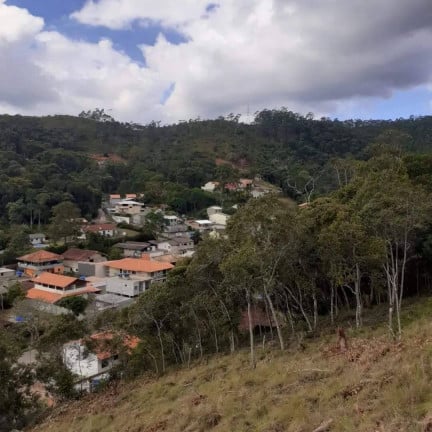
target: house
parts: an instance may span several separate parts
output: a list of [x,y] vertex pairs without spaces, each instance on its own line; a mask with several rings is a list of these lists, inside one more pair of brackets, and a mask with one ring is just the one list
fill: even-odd
[[1,267],[0,268],[0,282],[7,280],[9,280],[15,277],[15,271],[12,269]]
[[230,192],[234,192],[238,190],[238,185],[235,183],[227,183],[224,185],[224,189]]
[[184,223],[184,221],[177,216],[173,215],[164,215],[163,218],[164,223],[163,232],[169,234],[167,233],[172,234],[185,232],[189,229],[188,228]]
[[214,214],[222,214],[223,212],[223,211],[222,207],[218,206],[212,206],[208,208],[207,211],[208,216],[210,216]]
[[259,187],[255,187],[251,190],[251,194],[253,198],[258,198],[262,197],[271,192],[270,190],[265,188]]
[[107,332],[104,332],[91,335],[87,340],[82,339],[69,342],[63,345],[63,361],[65,365],[71,372],[77,376],[76,389],[83,391],[90,391],[99,384],[101,380],[105,380],[109,378],[109,372],[119,361],[119,351],[123,348],[129,353],[138,346],[139,339],[129,335],[119,333]]
[[214,192],[217,188],[219,186],[219,182],[211,181],[209,182],[208,182],[203,186],[200,188],[204,191],[209,192]]
[[149,256],[145,256],[142,258],[125,258],[120,260],[110,261],[104,263],[106,270],[106,277],[123,276],[139,276],[148,277],[151,283],[159,281],[165,281],[168,271],[172,269],[174,266],[168,263],[163,263],[151,260]]
[[121,195],[119,194],[110,194],[109,197],[109,202],[110,206],[114,207],[117,203],[121,201]]
[[230,217],[230,216],[223,213],[215,213],[209,216],[209,220],[214,224],[220,227],[226,227],[228,221]]
[[136,200],[137,198],[137,194],[126,194],[125,196],[126,200]]
[[250,189],[253,185],[253,180],[251,179],[247,179],[243,178],[239,180],[239,182],[238,187],[242,190]]
[[194,244],[193,240],[189,237],[176,237],[174,238],[165,240],[158,243],[158,249],[163,250],[171,254],[178,255],[182,255],[189,251],[194,250]]
[[106,293],[118,295],[127,298],[133,298],[138,296],[150,287],[153,277],[141,274],[122,273],[115,276],[113,276],[106,278]]
[[189,227],[202,233],[208,231],[212,229],[213,224],[214,223],[209,220],[191,220],[186,222],[186,223]]
[[22,256],[17,258],[18,264],[18,271],[29,277],[33,277],[37,275],[42,272],[48,272],[52,273],[61,274],[64,272],[63,260],[62,256],[48,251],[41,250],[36,252]]
[[86,234],[87,234],[91,233],[100,235],[104,237],[113,237],[117,234],[117,230],[115,225],[113,224],[92,224],[90,225],[84,225],[81,229],[81,230],[83,234],[80,238],[84,237],[84,239],[86,238]]
[[99,252],[92,250],[88,250],[76,248],[71,248],[62,254],[65,271],[69,271],[74,273],[78,273],[78,262],[87,262],[91,263],[96,262],[103,262],[107,260]]
[[115,205],[115,213],[123,215],[125,214],[130,215],[135,215],[139,214],[144,213],[145,209],[145,207],[144,203],[139,202],[131,200],[122,200]]
[[34,234],[30,234],[29,236],[29,240],[32,246],[35,247],[39,247],[43,245],[46,241],[46,235],[42,233],[36,233]]
[[141,258],[143,254],[155,250],[156,246],[146,242],[138,242],[129,241],[121,243],[115,244],[114,247],[122,250],[124,257],[128,257]]
[[50,304],[54,304],[68,297],[81,296],[87,297],[88,294],[98,292],[99,290],[95,288],[84,280],[73,277],[45,272],[33,279],[34,287],[27,292],[26,297],[28,299]]

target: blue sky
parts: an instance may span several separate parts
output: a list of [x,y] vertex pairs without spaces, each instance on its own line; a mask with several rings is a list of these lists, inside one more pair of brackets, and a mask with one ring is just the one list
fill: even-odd
[[58,31],[67,36],[74,39],[83,39],[90,42],[97,42],[102,38],[107,38],[113,41],[116,48],[125,52],[136,62],[140,64],[145,64],[145,60],[138,46],[143,44],[150,45],[154,44],[159,33],[163,33],[166,38],[173,43],[181,43],[184,39],[182,36],[173,30],[161,28],[157,24],[145,27],[132,24],[129,29],[119,30],[112,30],[108,28],[100,26],[93,26],[82,24],[77,21],[70,18],[70,15],[84,6],[86,0],[7,0],[8,4],[20,7],[25,8],[34,15],[44,18],[47,29]]
[[[112,107],[114,116],[121,120],[143,122],[158,120],[169,122],[198,117],[206,118],[235,113],[285,106],[294,111],[340,118],[394,118],[431,114],[432,62],[432,26],[430,0],[383,0],[373,5],[361,0],[293,0],[288,4],[280,0],[174,0],[50,0],[0,0],[0,53],[7,68],[0,71],[0,112],[42,115],[60,113],[74,114],[97,107]],[[26,53],[18,60],[17,52]]]

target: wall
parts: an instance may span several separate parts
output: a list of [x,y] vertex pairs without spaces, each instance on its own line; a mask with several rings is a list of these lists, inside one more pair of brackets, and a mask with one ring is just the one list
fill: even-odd
[[82,377],[88,377],[96,375],[101,372],[99,360],[95,354],[91,353],[79,342],[74,343],[72,342],[64,346],[63,355],[64,363],[69,370],[74,373]]

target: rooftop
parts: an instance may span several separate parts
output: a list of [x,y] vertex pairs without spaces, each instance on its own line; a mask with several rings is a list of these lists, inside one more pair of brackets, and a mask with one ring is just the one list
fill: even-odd
[[114,245],[114,247],[121,249],[136,250],[140,250],[138,251],[144,250],[150,246],[150,243],[144,242],[126,242],[122,243],[119,243]]
[[45,272],[33,279],[33,283],[41,284],[45,284],[63,288],[65,288],[75,283],[78,279],[73,277],[55,274],[47,272]]
[[173,269],[174,266],[168,263],[163,263],[155,261],[151,261],[147,259],[129,258],[124,258],[124,259],[106,262],[104,265],[111,268],[128,271],[132,271],[150,273]]
[[25,255],[18,258],[16,259],[19,261],[24,261],[26,262],[37,263],[55,261],[62,260],[62,257],[59,255],[48,251],[42,250],[36,252]]
[[71,248],[62,254],[62,256],[64,260],[78,261],[86,261],[90,259],[92,257],[97,254],[99,254],[99,252],[93,250],[89,250],[76,248]]
[[26,298],[43,302],[53,304],[65,298],[77,296],[90,293],[95,293],[101,291],[89,285],[88,287],[81,289],[78,291],[66,292],[62,294],[58,293],[51,292],[36,288],[33,288],[28,291],[26,295]]

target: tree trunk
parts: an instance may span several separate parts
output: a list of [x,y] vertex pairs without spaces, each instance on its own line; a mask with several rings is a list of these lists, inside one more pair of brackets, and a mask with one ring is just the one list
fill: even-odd
[[273,318],[276,327],[280,345],[281,350],[285,350],[285,346],[282,333],[280,326],[273,303],[269,294],[268,293],[267,288],[265,288],[265,295],[269,305]]
[[254,341],[253,326],[252,322],[251,305],[250,296],[248,292],[247,295],[247,302],[248,320],[249,328],[250,348],[250,365],[253,370],[256,366],[254,348]]
[[358,264],[356,264],[356,278],[354,284],[355,289],[356,307],[356,327],[358,328],[362,326],[362,305],[361,290],[360,286],[361,280],[360,269]]

